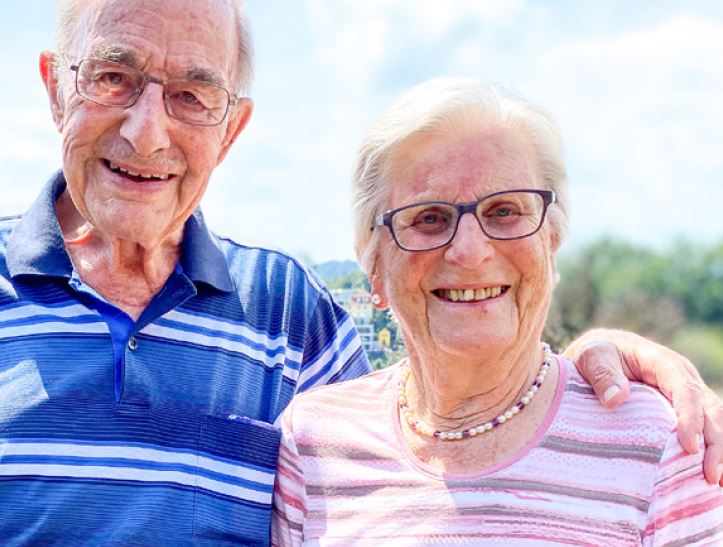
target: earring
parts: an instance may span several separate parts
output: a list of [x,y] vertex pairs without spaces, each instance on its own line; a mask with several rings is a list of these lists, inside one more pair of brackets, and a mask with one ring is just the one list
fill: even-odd
[[382,297],[378,293],[374,293],[371,297],[371,303],[375,306],[379,306],[382,302]]

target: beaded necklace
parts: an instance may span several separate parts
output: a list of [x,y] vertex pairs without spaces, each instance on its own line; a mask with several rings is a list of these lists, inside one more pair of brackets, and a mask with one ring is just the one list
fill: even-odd
[[435,429],[415,416],[408,405],[406,390],[407,383],[410,373],[409,367],[405,367],[402,371],[398,386],[398,402],[400,416],[404,419],[411,429],[419,434],[445,441],[454,441],[473,437],[491,430],[501,425],[511,419],[527,406],[539,389],[551,366],[553,355],[549,345],[543,343],[543,348],[545,356],[535,380],[527,392],[522,396],[518,402],[494,419],[479,425],[459,430],[441,431]]

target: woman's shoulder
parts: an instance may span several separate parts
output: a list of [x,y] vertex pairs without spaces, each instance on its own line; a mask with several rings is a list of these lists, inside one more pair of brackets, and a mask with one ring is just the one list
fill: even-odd
[[635,439],[639,442],[650,443],[664,446],[675,426],[675,414],[669,402],[661,393],[646,385],[635,382],[631,382],[631,391],[628,399],[615,409],[608,409],[602,406],[589,383],[581,375],[573,363],[561,357],[561,365],[567,374],[562,409],[566,419],[583,427],[591,427],[604,432],[610,436],[625,439]]
[[369,407],[379,406],[380,400],[384,398],[391,390],[396,388],[399,366],[399,364],[375,371],[364,376],[336,383],[318,386],[294,396],[289,408],[294,415],[318,416],[320,412],[327,411],[339,413],[349,413],[366,411]]

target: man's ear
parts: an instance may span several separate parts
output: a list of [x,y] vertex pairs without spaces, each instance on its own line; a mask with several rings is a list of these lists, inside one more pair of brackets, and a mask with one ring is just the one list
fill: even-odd
[[217,165],[222,162],[235,140],[248,123],[253,111],[253,101],[249,98],[240,98],[229,113],[229,120],[221,149],[217,158]]
[[44,51],[40,54],[39,63],[40,74],[47,91],[54,122],[58,131],[62,132],[64,121],[64,101],[57,77],[54,69],[55,55],[49,51]]

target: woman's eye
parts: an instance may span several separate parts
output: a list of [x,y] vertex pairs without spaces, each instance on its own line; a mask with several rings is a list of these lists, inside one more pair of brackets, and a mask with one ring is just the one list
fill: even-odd
[[493,219],[498,218],[503,218],[514,217],[522,215],[521,208],[512,204],[501,204],[488,208],[484,213],[484,217]]
[[449,226],[450,220],[450,216],[438,211],[427,211],[421,213],[416,216],[411,224],[411,226],[421,231],[442,230]]

